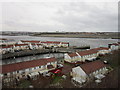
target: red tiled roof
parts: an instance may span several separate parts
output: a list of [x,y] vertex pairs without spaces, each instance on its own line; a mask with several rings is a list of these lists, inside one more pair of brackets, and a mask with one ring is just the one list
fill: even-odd
[[108,45],[113,45],[118,46],[120,44],[118,43],[113,43]]
[[10,48],[14,46],[12,45],[6,45],[8,46],[4,46],[0,47],[1,48]]
[[46,41],[41,41],[41,43],[46,43]]
[[[78,52],[79,55],[82,56],[88,55],[96,53],[100,50],[109,50],[109,48],[105,47],[98,47],[100,48],[96,48],[88,50]],[[75,53],[71,53],[67,55],[71,56],[69,57],[79,56]]]
[[109,50],[109,48],[105,47],[101,47],[97,48],[90,49],[92,50],[98,50],[96,51],[103,50]]
[[38,66],[45,65],[49,62],[53,62],[57,60],[53,57],[54,58],[48,58],[36,60],[28,61],[16,63],[12,64],[2,65],[2,73],[6,73],[15,71],[20,70],[21,70],[34,67]]
[[68,42],[64,42],[54,41],[29,41],[21,40],[22,42],[26,42],[35,43],[39,43],[39,42],[43,43],[47,43],[58,44],[62,43],[63,44],[70,44]]
[[56,44],[60,44],[60,42],[54,41],[47,41],[43,42],[43,41],[40,43],[49,43]]
[[33,45],[43,45],[41,44],[30,44]]
[[[10,48],[14,46],[14,45],[6,45],[8,46],[4,46],[0,47],[1,48]],[[15,44],[16,47],[17,46],[24,46],[29,44]]]
[[69,44],[69,42],[60,42],[63,44]]
[[72,53],[68,54],[70,57],[72,57],[79,56],[75,53]]
[[5,38],[4,38],[0,38],[0,40],[9,40]]
[[102,68],[106,66],[102,61],[98,60],[96,61],[91,62],[84,64],[80,65],[80,67],[84,70],[86,74],[89,74],[93,72]]
[[24,46],[29,44],[15,44],[15,46]]
[[36,44],[30,44],[33,45],[38,45]]
[[36,44],[39,45],[43,45],[41,44]]
[[21,42],[26,42],[35,43],[39,43],[41,41],[27,41],[21,40]]
[[93,54],[99,52],[96,50],[89,49],[91,50],[87,50],[78,52],[79,55],[82,56]]
[[57,60],[54,58],[44,58],[44,60],[46,60],[48,62],[53,62]]
[[100,49],[102,49],[103,51],[103,49],[107,50],[111,49],[107,47],[100,47]]

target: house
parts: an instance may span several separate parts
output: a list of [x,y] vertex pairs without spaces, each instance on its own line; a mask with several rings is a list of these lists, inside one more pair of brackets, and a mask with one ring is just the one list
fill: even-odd
[[22,50],[29,49],[29,48],[28,44],[14,44],[12,45],[2,46],[0,49],[0,53],[3,54],[7,53],[8,52],[13,52],[17,50]]
[[43,49],[45,47],[41,44],[37,44],[38,48],[39,49]]
[[29,45],[30,49],[43,49],[44,48],[42,44],[32,44],[30,43]]
[[80,61],[80,57],[81,58],[76,52],[72,53],[65,53],[64,56],[64,60],[65,62],[74,63]]
[[0,54],[4,54],[8,52],[14,52],[14,48],[13,45],[6,45],[8,46],[4,46],[0,47]]
[[14,46],[14,50],[22,50],[29,49],[29,48],[28,44],[15,44]]
[[17,42],[13,39],[7,39],[1,38],[0,41],[0,45],[7,45],[16,44]]
[[111,50],[111,51],[120,49],[120,44],[118,43],[111,43],[113,44],[108,44],[108,46]]
[[4,81],[4,78],[8,78],[13,77],[18,79],[19,78],[28,77],[26,76],[31,77],[32,77],[39,74],[40,72],[40,74],[44,74],[48,73],[48,71],[56,69],[57,65],[57,61],[56,58],[52,57],[53,58],[47,58],[36,60],[22,62],[10,64],[0,66],[2,67],[2,71],[1,75]]
[[43,48],[43,44],[42,46],[41,41],[26,41],[28,40],[24,41],[26,40],[22,40],[18,42],[21,43],[28,44],[30,50],[31,49],[42,49]]
[[91,61],[95,60],[100,54],[106,54],[110,52],[111,50],[109,48],[105,47],[98,47],[100,48],[95,48],[83,51],[71,53],[65,53],[64,56],[64,60],[67,62],[73,63],[80,62],[85,62],[86,60]]
[[69,43],[68,42],[64,42],[54,41],[41,41],[41,44],[45,45],[47,47],[69,47]]
[[4,38],[0,38],[0,45],[3,45],[3,42],[8,39]]
[[27,44],[29,43],[25,43],[20,40],[20,41],[17,42],[17,44]]
[[69,43],[68,42],[64,42],[54,41],[31,41],[25,40],[27,41],[24,40],[22,40],[18,43],[22,43],[20,42],[27,44],[41,44],[42,46],[49,47],[69,47]]
[[59,47],[60,46],[60,42],[54,41],[43,41],[40,43],[47,47]]
[[60,44],[61,46],[59,47],[69,47],[69,42],[61,42]]
[[95,61],[84,64],[81,65],[72,69],[71,73],[72,79],[72,81],[77,82],[81,84],[88,80],[88,82],[90,78],[93,79],[93,78],[100,79],[101,79],[106,76],[103,76],[108,72],[107,65],[102,62],[103,61],[98,60],[96,61]]
[[0,54],[4,54],[8,52],[12,52],[21,50],[30,49],[42,49],[43,48],[42,44],[12,44],[14,45],[9,45],[5,46],[7,45],[0,47]]
[[120,44],[120,42],[116,42],[119,44]]
[[95,50],[84,50],[86,51],[82,51],[68,54],[69,53],[64,54],[64,60],[67,62],[73,63],[80,62],[85,62],[85,60],[93,58],[91,59],[93,59],[97,58],[98,54],[96,53],[99,51]]
[[97,51],[98,55],[103,55],[107,54],[111,52],[111,49],[107,47],[97,47],[99,48],[95,48],[91,50],[97,50],[98,52]]
[[86,73],[79,67],[81,66],[76,67],[72,68],[72,72],[71,70],[70,74],[72,77],[72,79],[71,79],[74,83],[78,83],[81,84],[85,83],[88,77]]
[[41,41],[37,41],[33,40],[32,41],[26,40],[21,40],[22,43],[29,44],[37,44],[41,43]]
[[5,38],[0,38],[0,40],[8,40]]
[[90,60],[91,61],[97,58],[98,57],[98,53],[97,52],[99,51],[91,49],[89,50],[88,50],[77,52],[80,57],[80,61],[85,62],[85,60]]
[[95,61],[84,64],[80,65],[80,66],[87,75],[92,78],[93,77],[94,77],[99,74],[106,74],[108,70],[107,67],[106,63],[105,65],[104,62],[100,61],[101,60],[97,60]]
[[54,42],[54,43],[51,41],[26,41],[28,40],[24,41],[26,40],[21,40],[22,43],[25,43],[30,44],[31,49],[34,48],[38,47],[37,46],[36,44],[41,44],[43,46],[50,47],[55,45],[59,43],[58,42]]

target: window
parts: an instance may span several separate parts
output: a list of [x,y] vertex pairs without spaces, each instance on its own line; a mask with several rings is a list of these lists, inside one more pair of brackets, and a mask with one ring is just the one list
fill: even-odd
[[47,64],[46,66],[41,66],[41,68],[46,68]]
[[43,66],[44,69],[46,66]]
[[24,70],[27,71],[29,71],[29,69]]
[[[54,63],[57,64],[57,62]],[[62,61],[62,60],[61,59],[61,61]]]
[[7,75],[10,75],[10,73],[7,73]]
[[33,70],[31,69],[33,68],[29,68],[29,71]]
[[98,73],[98,70],[95,72]]
[[20,70],[19,73],[22,73],[22,70]]
[[31,68],[31,70],[34,70],[34,68]]
[[11,76],[13,73],[14,72],[10,72]]
[[51,64],[54,64],[56,62],[51,62]]
[[24,72],[25,72],[25,68],[24,70],[21,71]]
[[43,68],[43,66],[40,67]]
[[47,63],[47,65],[50,65],[50,63]]
[[7,76],[7,73],[5,73],[4,76]]
[[19,73],[19,71],[16,72]]

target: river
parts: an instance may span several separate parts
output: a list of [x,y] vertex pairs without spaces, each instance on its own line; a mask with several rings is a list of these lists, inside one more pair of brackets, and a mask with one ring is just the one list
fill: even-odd
[[[86,45],[90,45],[90,48],[101,47],[108,47],[109,42],[110,43],[114,43],[119,41],[116,39],[101,39],[87,38],[68,38],[54,37],[42,37],[28,36],[4,36],[6,35],[2,36],[2,38],[4,38],[13,39],[17,41],[22,40],[33,40],[48,41],[56,41],[69,42],[70,44],[70,46],[79,46]],[[2,60],[2,64],[8,64],[18,62],[26,61],[31,60],[38,59],[50,56],[51,58],[52,56],[59,57],[63,57],[63,54],[61,53],[57,54],[59,53],[52,53],[50,54],[46,54],[31,56],[22,57],[13,59],[7,59],[3,61]]]
[[100,47],[101,46],[108,47],[108,44],[111,43],[118,42],[118,40],[116,39],[101,39],[87,38],[68,38],[54,37],[42,37],[28,36],[1,36],[4,38],[13,39],[17,41],[22,40],[33,40],[48,41],[58,41],[69,42],[71,46],[77,46],[86,45],[90,45],[91,48]]

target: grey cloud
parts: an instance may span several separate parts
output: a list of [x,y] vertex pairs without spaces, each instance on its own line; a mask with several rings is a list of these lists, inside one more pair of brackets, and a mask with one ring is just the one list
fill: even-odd
[[[7,11],[3,11],[3,23],[4,25],[3,29],[5,30],[10,28],[11,27],[11,29],[19,30],[19,29],[23,30],[34,31],[55,31],[59,30],[64,31],[101,31],[117,31],[117,19],[118,21],[117,14],[117,6],[116,8],[115,4],[109,3],[99,3],[101,4],[96,3],[76,2],[67,3],[63,2],[65,3],[30,3],[26,4],[20,3],[19,4],[13,3],[15,4],[10,3],[15,7],[21,6],[19,8],[15,8],[9,11],[9,8]],[[31,11],[29,7],[36,7],[36,6],[38,7],[37,11],[42,13],[40,10],[43,9],[38,6],[44,6],[44,7],[56,9],[56,11],[54,14],[54,16],[51,16],[51,19],[54,23],[54,25],[45,25],[39,22],[38,20],[43,19],[41,18],[47,19],[43,17],[39,17],[39,15],[32,14],[34,13],[33,8]],[[5,18],[7,17],[6,13],[10,14],[11,16],[14,15],[14,18]],[[4,7],[3,10],[6,10],[7,8],[8,7]],[[27,23],[25,23],[21,21],[25,21]],[[37,16],[37,18],[32,18],[35,17],[36,17]],[[6,24],[7,27],[5,27]],[[49,17],[49,12],[48,15]],[[39,14],[41,13],[37,13]],[[9,28],[7,28],[8,26]]]
[[[93,28],[97,30],[99,29],[101,31],[112,31],[116,30],[117,32],[117,13],[113,13],[115,12],[111,10],[107,10],[109,9],[109,5],[107,8],[102,9],[98,7],[95,5],[88,5],[84,3],[83,4],[79,3],[81,4],[77,3],[73,3],[73,5],[71,2],[71,4],[64,7],[61,7],[57,12],[57,13],[59,17],[55,18],[55,20],[64,24],[68,27],[69,27],[69,31],[72,28],[76,28],[81,31],[81,30],[85,30],[85,28],[89,28],[91,29]],[[78,16],[73,15],[75,14],[73,13],[79,13]],[[84,15],[79,17],[79,15],[83,14],[81,15]]]

